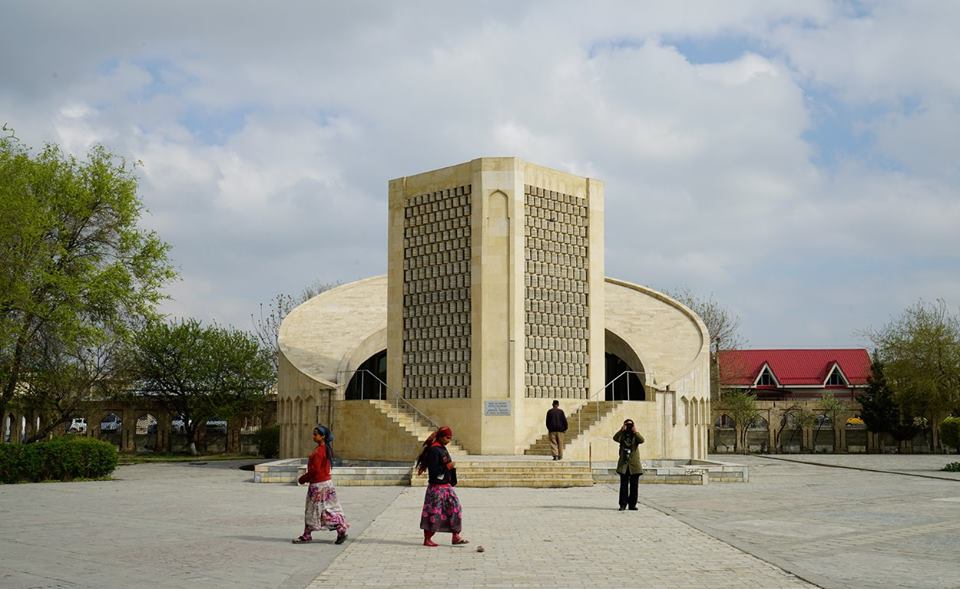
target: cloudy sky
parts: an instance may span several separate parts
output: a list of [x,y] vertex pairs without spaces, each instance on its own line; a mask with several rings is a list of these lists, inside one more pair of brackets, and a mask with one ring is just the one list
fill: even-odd
[[511,155],[606,182],[606,274],[664,290],[686,289],[715,298],[741,317],[743,334],[752,347],[864,346],[859,330],[882,324],[919,299],[943,298],[956,310],[960,300],[960,2],[844,2],[741,0],[690,2],[283,2],[72,2],[2,0],[4,32],[0,37],[0,119],[34,147],[50,140],[79,155],[98,142],[130,160],[140,160],[141,195],[149,211],[143,222],[169,242],[182,279],[170,287],[166,312],[249,327],[251,313],[278,292],[295,293],[314,281],[348,281],[386,272],[387,180],[485,156]]

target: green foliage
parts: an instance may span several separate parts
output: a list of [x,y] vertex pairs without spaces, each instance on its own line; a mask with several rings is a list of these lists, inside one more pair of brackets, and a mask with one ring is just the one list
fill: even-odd
[[[125,339],[134,324],[154,315],[155,305],[163,298],[162,286],[176,275],[167,259],[168,246],[153,233],[138,228],[142,205],[136,193],[137,185],[132,168],[99,146],[80,161],[51,145],[34,154],[12,136],[0,138],[0,339],[0,415],[16,393],[31,391],[33,403],[45,412],[44,423],[54,424],[63,416],[52,413],[72,400],[61,398],[50,404],[46,400],[51,391],[63,397],[70,390],[118,380],[108,369],[114,364],[103,361],[103,349]],[[40,375],[61,373],[42,384]]]
[[279,456],[280,436],[280,425],[272,425],[274,426],[262,427],[255,435],[255,439],[259,450],[259,454],[266,458],[276,458]]
[[862,407],[861,416],[868,430],[875,433],[892,433],[901,422],[901,414],[899,406],[895,401],[893,392],[887,384],[883,363],[875,351],[871,363],[871,373],[868,379],[868,386],[862,394],[857,394],[856,398]]
[[129,357],[129,367],[137,379],[139,392],[153,398],[172,413],[183,419],[188,439],[194,441],[196,428],[214,416],[227,419],[243,412],[253,411],[273,382],[274,374],[269,352],[251,335],[242,331],[216,325],[204,326],[194,318],[171,323],[151,322],[137,335]]
[[940,425],[940,431],[941,439],[943,443],[954,448],[960,454],[960,417],[947,417]]
[[49,441],[29,444],[8,444],[0,445],[0,483],[14,483],[22,481],[31,481],[56,480],[67,481],[79,478],[101,478],[110,474],[117,467],[118,455],[116,447],[109,443],[91,438],[73,436],[56,438]]
[[755,395],[743,391],[735,390],[724,394],[722,399],[719,403],[720,408],[734,420],[740,427],[740,439],[738,439],[738,445],[741,451],[746,452],[746,439],[749,425],[753,423],[760,415],[757,408]]
[[884,362],[886,376],[897,403],[903,410],[913,415],[923,415],[934,418],[947,414],[960,407],[960,315],[949,312],[944,301],[939,300],[935,303],[919,302],[883,328],[869,334],[877,348],[879,356]]
[[950,472],[960,472],[960,462],[953,462],[946,465],[940,470]]

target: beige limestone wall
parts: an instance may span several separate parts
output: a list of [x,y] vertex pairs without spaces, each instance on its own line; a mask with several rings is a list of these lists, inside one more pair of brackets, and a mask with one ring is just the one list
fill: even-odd
[[310,435],[313,427],[319,423],[329,424],[334,417],[330,403],[336,392],[325,383],[313,378],[296,368],[287,358],[282,351],[279,355],[277,424],[281,426],[280,457],[285,458],[304,456],[312,450],[313,444]]
[[[603,386],[603,183],[538,166],[513,158],[481,158],[466,163],[389,181],[388,267],[388,315],[387,336],[389,388],[399,394],[404,390],[404,362],[432,362],[418,357],[410,358],[410,344],[404,341],[404,294],[409,294],[411,275],[403,273],[420,262],[411,263],[411,240],[410,204],[432,200],[423,196],[462,190],[469,192],[470,220],[470,399],[432,399],[401,393],[434,418],[457,426],[457,439],[468,451],[497,454],[521,453],[528,443],[530,426],[541,419],[539,410],[527,416],[525,365],[525,185],[578,198],[588,205],[588,254],[589,310],[588,335],[589,375],[589,390]],[[510,416],[484,415],[484,400],[508,403]],[[558,221],[570,221],[570,211],[559,211]],[[417,214],[434,212],[417,209]],[[586,398],[587,389],[577,397]]]
[[278,340],[281,355],[301,373],[331,388],[335,388],[338,378],[338,371],[345,368],[352,353],[365,342],[386,327],[387,311],[387,276],[379,276],[349,283],[324,292],[300,305],[290,312],[281,324]]
[[602,420],[565,448],[564,458],[570,460],[617,461],[619,444],[613,442],[612,437],[622,426],[624,420],[628,418],[634,420],[638,430],[644,437],[645,441],[638,449],[642,460],[665,457],[660,450],[664,433],[662,420],[657,405],[659,397],[652,401],[626,401],[621,403]]
[[362,460],[405,461],[414,462],[422,446],[418,440],[392,420],[387,418],[373,404],[360,401],[335,401],[333,405],[334,419],[333,432],[335,436],[334,447],[337,456],[343,459]]

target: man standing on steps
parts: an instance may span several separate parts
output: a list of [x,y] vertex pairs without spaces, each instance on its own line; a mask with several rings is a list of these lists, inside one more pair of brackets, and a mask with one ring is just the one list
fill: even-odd
[[563,410],[559,408],[559,401],[555,399],[552,403],[552,409],[548,410],[546,416],[546,422],[553,460],[561,460],[563,451],[564,435],[568,428],[567,421]]

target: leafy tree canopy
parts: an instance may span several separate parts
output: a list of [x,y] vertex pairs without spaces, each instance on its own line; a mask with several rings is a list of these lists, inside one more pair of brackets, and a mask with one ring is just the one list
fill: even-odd
[[182,419],[193,453],[197,427],[213,417],[229,418],[241,412],[254,409],[257,402],[262,399],[273,382],[273,369],[268,350],[260,345],[255,337],[243,331],[216,325],[204,326],[194,318],[170,323],[157,321],[149,323],[136,337],[129,358],[130,369],[136,380],[138,393],[153,398],[174,415]]
[[917,416],[925,416],[928,423],[936,423],[944,416],[960,408],[960,315],[950,312],[943,299],[932,303],[921,301],[880,329],[867,334],[875,344],[878,356],[882,361],[886,380],[896,402],[904,412]]
[[99,146],[80,161],[51,144],[35,154],[13,136],[0,137],[0,415],[5,412],[14,395],[32,390],[35,402],[41,402],[43,391],[77,385],[102,377],[96,372],[112,364],[100,361],[96,356],[130,334],[132,326],[154,316],[156,304],[163,298],[162,286],[176,276],[167,257],[169,248],[157,235],[138,226],[143,211],[132,167]]

